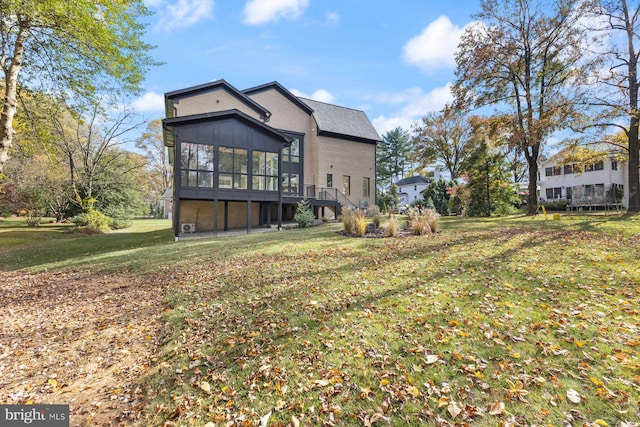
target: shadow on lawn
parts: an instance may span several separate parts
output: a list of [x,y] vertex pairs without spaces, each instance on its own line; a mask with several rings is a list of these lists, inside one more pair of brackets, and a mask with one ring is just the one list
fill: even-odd
[[[300,339],[299,334],[316,337],[323,328],[334,328],[338,318],[346,312],[357,312],[373,306],[381,301],[425,289],[429,284],[451,279],[456,271],[483,270],[488,264],[508,261],[525,251],[545,246],[561,237],[556,233],[534,232],[523,228],[507,234],[501,229],[479,235],[475,232],[452,235],[443,239],[411,238],[412,244],[393,252],[383,250],[366,255],[353,250],[305,269],[286,269],[270,271],[250,281],[246,279],[247,271],[236,270],[223,277],[215,276],[216,283],[211,283],[194,271],[193,282],[182,289],[174,306],[189,307],[189,302],[235,300],[222,317],[203,318],[199,311],[187,309],[181,312],[187,324],[204,326],[209,331],[226,331],[222,336],[210,337],[209,345],[225,348],[224,340],[230,338],[236,343],[235,347],[214,353],[221,366],[229,366],[265,356],[248,357],[252,348],[277,348],[282,344]],[[415,260],[418,269],[425,264],[420,261],[429,258],[434,271],[410,269],[406,264],[383,286],[376,284],[379,290],[372,292],[368,286],[358,286],[358,281],[364,281],[357,273],[369,271],[373,278],[390,277],[394,263]],[[470,254],[466,258],[462,255],[468,247],[478,242],[479,238],[490,240],[504,248],[487,257]],[[179,323],[166,324],[168,336],[176,337],[181,334]],[[284,263],[293,262],[294,255],[281,254],[273,257],[274,262]],[[262,331],[259,335],[250,340],[244,339],[250,331]],[[247,266],[260,264],[249,257],[242,260]],[[523,238],[516,244],[509,244],[512,238],[521,237],[522,233],[531,238]],[[475,289],[489,286],[489,282],[471,283]],[[441,263],[437,260],[456,254],[455,258]],[[308,303],[315,298],[323,299],[316,305]],[[282,319],[286,319],[287,328],[280,327]],[[264,329],[271,322],[279,327]],[[331,299],[332,294],[341,294],[342,298]],[[148,378],[144,381],[158,382],[159,378]],[[255,293],[259,297],[242,300]],[[254,257],[264,256],[258,252]],[[363,263],[367,258],[370,264]],[[317,253],[322,257],[322,250]]]

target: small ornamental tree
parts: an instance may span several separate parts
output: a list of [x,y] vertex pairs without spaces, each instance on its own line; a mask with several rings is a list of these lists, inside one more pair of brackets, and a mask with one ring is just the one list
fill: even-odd
[[308,227],[312,225],[315,218],[310,206],[310,202],[306,199],[304,199],[298,203],[296,207],[296,212],[294,216],[294,220],[300,228],[304,228]]

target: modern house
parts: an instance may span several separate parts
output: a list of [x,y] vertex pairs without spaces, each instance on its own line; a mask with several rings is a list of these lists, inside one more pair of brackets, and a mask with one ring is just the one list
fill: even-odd
[[194,232],[214,232],[240,228],[250,231],[255,227],[281,226],[283,221],[292,220],[297,203],[305,198],[309,200],[316,217],[337,215],[342,206],[366,207],[375,203],[375,146],[381,139],[364,112],[357,110],[297,97],[277,82],[242,90],[237,89],[223,79],[211,83],[165,93],[166,117],[163,121],[164,141],[170,152],[170,160],[174,165],[173,224],[175,237]]
[[422,193],[432,181],[431,179],[421,176],[411,176],[413,177],[404,178],[394,183],[398,188],[400,199],[400,205],[408,205],[423,199]]
[[622,162],[616,152],[612,152],[600,158],[585,163],[572,161],[568,149],[566,149],[539,163],[539,184],[541,201],[569,200],[569,208],[584,209],[628,206],[628,189],[624,185],[627,180],[628,166],[626,162]]

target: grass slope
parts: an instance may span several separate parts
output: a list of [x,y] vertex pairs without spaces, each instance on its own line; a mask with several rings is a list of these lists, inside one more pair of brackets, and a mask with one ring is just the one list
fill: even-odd
[[339,224],[277,233],[173,242],[163,223],[104,236],[73,236],[56,229],[41,231],[48,236],[25,242],[23,235],[31,231],[0,225],[0,242],[4,232],[14,233],[10,244],[0,243],[0,261],[6,270],[31,270],[90,267],[107,275],[124,269],[142,277],[152,273],[169,283],[165,297],[166,306],[155,361],[138,381],[145,405],[138,415],[140,425],[205,425],[331,425],[452,425],[465,422],[475,425],[633,425],[638,422],[640,391],[640,270],[640,217],[595,216],[563,216],[560,222],[539,218],[477,219],[445,218],[438,235],[384,239],[357,239],[338,236]]

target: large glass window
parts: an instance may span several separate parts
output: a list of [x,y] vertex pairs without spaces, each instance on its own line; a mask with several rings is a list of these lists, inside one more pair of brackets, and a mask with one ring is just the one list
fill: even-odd
[[218,164],[219,174],[218,176],[219,180],[218,187],[228,189],[241,189],[246,190],[248,187],[248,150],[244,149],[231,148],[227,147],[219,147],[219,157]]
[[252,190],[271,191],[278,191],[278,154],[273,152],[253,151],[252,154]]
[[282,154],[283,152],[283,161],[287,162],[296,163],[300,163],[300,140],[297,138],[292,141],[290,146],[283,149]]
[[289,173],[291,174],[283,174],[282,178],[283,184],[282,182],[283,188],[283,194],[295,195],[299,195],[299,174],[295,174]]
[[181,168],[180,175],[181,185],[187,187],[196,187],[213,188],[214,158],[214,147],[209,145],[184,142],[180,145]]

